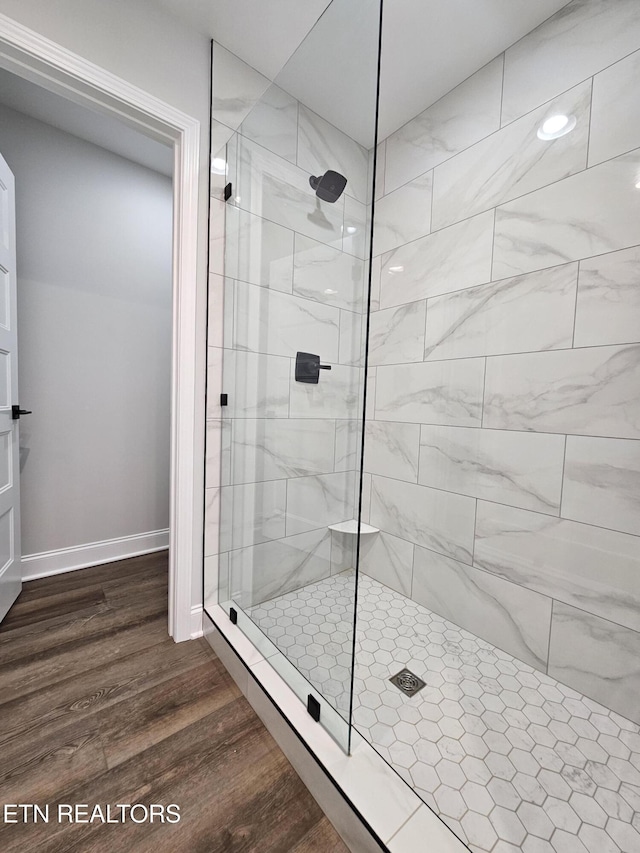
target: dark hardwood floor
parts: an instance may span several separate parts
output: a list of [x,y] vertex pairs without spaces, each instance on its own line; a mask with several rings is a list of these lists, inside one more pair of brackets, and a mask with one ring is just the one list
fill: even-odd
[[[167,556],[162,552],[28,583],[0,628],[0,850],[51,853],[212,853],[347,853],[345,846],[204,639],[176,645],[167,636]],[[58,823],[58,804],[86,804],[112,807],[112,820],[121,815],[116,804],[179,804],[181,817],[179,824],[154,823]],[[49,823],[4,823],[2,807],[15,803],[49,805]]]

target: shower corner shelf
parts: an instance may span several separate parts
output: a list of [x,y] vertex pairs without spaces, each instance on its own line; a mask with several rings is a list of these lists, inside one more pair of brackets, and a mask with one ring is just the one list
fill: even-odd
[[[328,529],[334,531],[342,533],[352,534],[354,535],[358,533],[358,523],[356,519],[351,519],[346,521],[335,524],[329,525]],[[361,521],[360,528],[360,534],[367,534],[378,533],[379,529],[365,523]]]

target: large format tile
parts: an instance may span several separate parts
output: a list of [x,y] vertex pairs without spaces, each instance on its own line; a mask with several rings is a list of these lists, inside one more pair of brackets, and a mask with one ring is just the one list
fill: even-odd
[[630,438],[640,438],[640,345],[627,345],[492,357],[487,359],[483,425],[487,427]]
[[294,292],[301,296],[341,308],[357,312],[362,310],[364,302],[364,273],[365,265],[362,260],[312,239],[296,234],[295,241],[294,272]]
[[552,514],[559,514],[565,441],[564,436],[495,430],[436,426],[421,426],[419,483],[433,487],[492,501]]
[[234,325],[232,341],[226,345],[239,350],[285,356],[295,358],[297,351],[319,353],[322,362],[338,362],[340,327],[340,313],[338,309],[311,300],[238,281],[233,288],[234,300]]
[[569,264],[460,291],[428,300],[425,349],[425,359],[442,359],[534,351],[570,347],[572,342],[578,264]]
[[382,531],[361,538],[360,553],[360,570],[384,585],[408,597],[411,597],[411,588],[414,544]]
[[363,381],[363,370],[357,367],[333,364],[331,371],[321,371],[318,385],[296,382],[292,376],[291,387],[290,418],[321,418],[354,419],[360,414],[359,404],[361,388]]
[[598,165],[499,207],[496,212],[493,279],[501,278],[633,246],[638,243],[638,222],[640,218],[640,194],[637,189],[640,152],[636,151]]
[[416,483],[418,474],[418,460],[420,445],[420,425],[411,423],[397,423],[373,420],[366,423],[365,430],[365,468],[367,472]]
[[640,147],[640,109],[637,96],[638,84],[640,77],[640,49],[629,56],[595,76],[593,82],[593,97],[589,152],[589,165],[595,164],[634,149]]
[[414,560],[412,599],[430,610],[539,669],[546,670],[552,602],[550,598],[423,548],[417,547]]
[[378,255],[384,253],[425,235],[429,233],[431,224],[431,209],[433,176],[431,171],[416,178],[380,199],[377,203],[375,209],[374,244],[374,254]]
[[238,137],[238,175],[234,192],[242,208],[285,227],[327,244],[341,247],[344,210],[344,196],[334,204],[321,202],[310,187],[308,173],[246,138]]
[[[562,517],[633,534],[640,535],[640,442],[636,440],[568,436],[562,502]],[[640,555],[640,539],[638,539],[638,550]]]
[[231,482],[235,484],[257,482],[332,472],[334,465],[334,446],[333,421],[323,420],[275,418],[271,419],[234,419],[231,446]]
[[298,102],[290,95],[275,85],[271,85],[256,104],[243,122],[240,129],[242,135],[249,138],[278,155],[294,163],[296,159],[297,139]]
[[537,513],[479,501],[476,528],[475,565],[499,576],[558,600],[640,631],[640,550],[638,538],[630,535]]
[[485,66],[420,114],[388,137],[386,141],[386,156],[385,189],[387,193],[430,169],[488,135],[499,127],[503,59],[499,57]]
[[292,292],[293,279],[294,232],[288,229],[229,204],[226,211],[225,250],[225,273],[226,277],[285,292]]
[[[213,418],[216,411],[225,418],[236,418],[287,417],[289,408],[289,381],[291,360],[287,358],[225,349],[223,353],[222,380],[217,397],[213,385],[209,383],[208,404]],[[219,393],[228,393],[228,406],[221,410],[219,406]]]
[[380,420],[470,426],[480,426],[482,415],[482,398],[485,363],[483,359],[462,359],[457,360],[427,363],[377,367],[375,407],[375,417]]
[[270,81],[265,77],[219,44],[214,41],[213,52],[213,77],[214,83],[212,97],[212,118],[233,129],[237,129],[270,85]]
[[220,551],[224,552],[284,537],[285,533],[286,481],[280,480],[270,482],[222,487],[220,499]]
[[471,563],[475,509],[475,499],[400,481],[374,476],[372,480],[371,510],[370,515],[372,525],[393,535],[467,563]]
[[638,703],[640,692],[640,634],[577,609],[561,604],[555,604],[554,608],[549,655],[549,674],[627,718],[640,723],[640,707]]
[[372,365],[395,364],[422,361],[424,352],[426,302],[423,300],[371,313],[369,332],[369,362]]
[[354,495],[355,471],[349,471],[299,478],[289,481],[287,499],[287,535],[293,535],[345,521],[354,517]]
[[339,419],[335,421],[335,450],[334,471],[340,471],[355,470],[361,453],[362,419]]
[[233,598],[245,606],[254,605],[331,575],[331,538],[328,530],[318,530],[296,536],[292,536],[231,552],[230,556],[230,572]]
[[205,487],[216,487],[220,485],[229,485],[231,481],[231,433],[232,421],[218,419],[216,420],[207,420],[206,427]]
[[361,259],[367,259],[370,255],[370,219],[371,207],[347,195],[344,202],[344,219],[342,247],[343,251]]
[[298,145],[297,164],[310,175],[318,176],[330,169],[341,173],[347,178],[346,193],[364,204],[368,201],[367,177],[368,173],[368,151],[334,126],[300,103],[299,114]]
[[355,312],[340,310],[340,330],[339,359],[340,364],[362,367],[364,362],[364,357],[365,342],[363,336],[363,315]]
[[[498,131],[435,168],[433,191],[433,228],[438,229],[518,197],[586,168],[591,94],[591,82],[587,81]],[[536,133],[547,117],[560,113],[574,117],[577,123],[572,132],[553,140],[541,140]]]
[[605,68],[627,54],[637,49],[640,42],[640,5],[634,0],[574,0],[506,51],[505,61],[502,124],[511,121]]
[[589,259],[580,263],[574,344],[577,347],[640,342],[640,247],[636,246],[630,249]]
[[491,262],[493,235],[494,213],[489,211],[405,245],[384,255],[382,259],[380,298],[380,308],[386,308],[478,285],[491,281]]

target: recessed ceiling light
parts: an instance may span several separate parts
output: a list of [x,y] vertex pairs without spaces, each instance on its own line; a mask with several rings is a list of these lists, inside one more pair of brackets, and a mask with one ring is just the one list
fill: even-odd
[[542,140],[552,140],[558,138],[567,134],[575,128],[577,121],[575,115],[568,116],[564,114],[556,114],[547,118],[538,129],[537,136]]
[[215,174],[224,175],[226,171],[226,161],[222,158],[213,158],[211,162],[211,171]]
[[346,226],[346,230],[347,234],[352,235],[356,233],[358,229],[354,226]]
[[400,273],[404,271],[404,266],[402,265],[399,265],[390,267],[389,268],[388,272],[391,274],[395,274]]
[[333,289],[328,288],[324,290],[324,294],[328,295],[332,295],[337,294],[338,291]]

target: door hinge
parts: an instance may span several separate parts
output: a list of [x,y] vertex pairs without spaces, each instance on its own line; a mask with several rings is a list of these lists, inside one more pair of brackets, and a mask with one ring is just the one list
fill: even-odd
[[227,201],[231,198],[233,190],[232,189],[232,184],[230,181],[225,187],[223,196],[225,201]]
[[228,394],[224,393],[220,393],[220,406],[227,406],[228,404]]

